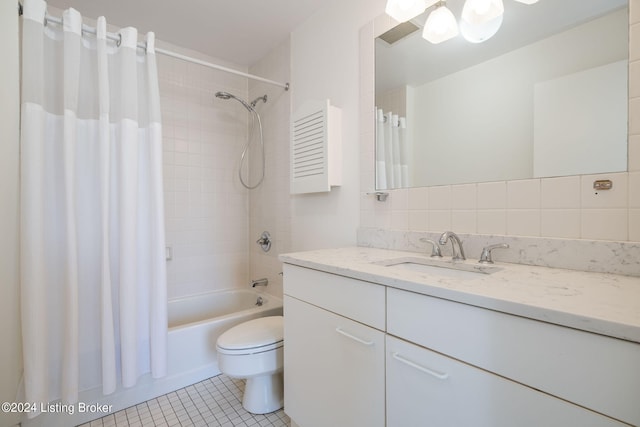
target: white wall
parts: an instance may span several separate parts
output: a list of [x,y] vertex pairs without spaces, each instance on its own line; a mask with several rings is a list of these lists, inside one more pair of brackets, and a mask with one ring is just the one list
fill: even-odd
[[336,187],[329,193],[291,196],[291,217],[292,250],[300,250],[356,244],[356,230],[359,220],[359,93],[360,89],[359,66],[359,29],[382,11],[386,2],[382,0],[353,0],[347,1],[331,0],[319,11],[292,32],[291,37],[291,107],[293,112],[309,99],[330,99],[332,104],[342,109],[343,183],[341,187]]
[[[2,55],[0,66],[0,139],[0,234],[2,241],[0,248],[0,338],[0,402],[13,402],[16,398],[16,393],[22,370],[22,355],[21,351],[18,268],[19,258],[18,236],[19,222],[18,218],[19,154],[18,144],[19,126],[19,86],[18,25],[17,2],[3,1],[0,5],[0,51]],[[19,420],[17,416],[0,412],[0,426],[4,427],[17,424]]]

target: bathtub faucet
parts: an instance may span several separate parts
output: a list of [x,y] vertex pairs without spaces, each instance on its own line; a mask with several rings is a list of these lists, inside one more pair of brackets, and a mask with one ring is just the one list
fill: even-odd
[[260,278],[262,279],[253,280],[251,281],[251,285],[252,287],[261,286],[267,286],[268,284],[268,279],[266,278]]

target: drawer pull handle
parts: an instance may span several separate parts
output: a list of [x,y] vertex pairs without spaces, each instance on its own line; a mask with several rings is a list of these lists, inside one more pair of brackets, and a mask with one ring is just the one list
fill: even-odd
[[367,341],[346,332],[339,327],[338,326],[335,330],[340,334],[353,340],[367,346],[371,346],[374,345],[374,341]]
[[438,372],[425,367],[419,365],[411,361],[406,359],[401,356],[396,352],[392,353],[393,358],[407,365],[427,374],[439,379],[444,380],[448,378],[450,374]]

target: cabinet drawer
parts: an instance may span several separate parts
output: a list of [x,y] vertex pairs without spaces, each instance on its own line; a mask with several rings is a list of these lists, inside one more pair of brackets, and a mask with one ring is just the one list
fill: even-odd
[[380,330],[385,330],[385,287],[380,285],[288,264],[284,264],[284,294],[289,295],[312,304],[357,321],[364,323]]
[[386,346],[387,396],[387,425],[405,427],[430,425],[437,426],[514,427],[563,427],[570,426],[593,427],[623,427],[622,423],[490,373],[409,343],[387,336]]
[[387,332],[463,361],[631,424],[640,426],[640,408],[636,402],[640,392],[640,345],[629,342],[445,300],[394,289],[387,289]]

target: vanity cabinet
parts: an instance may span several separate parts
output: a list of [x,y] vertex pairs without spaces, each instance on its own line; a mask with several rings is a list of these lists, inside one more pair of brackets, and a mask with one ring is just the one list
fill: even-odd
[[[404,339],[537,390],[634,425],[640,425],[640,410],[632,396],[640,396],[640,345],[625,341],[446,300],[396,289],[387,288],[387,333]],[[610,425],[603,420],[593,424],[571,423],[563,425]]]
[[401,427],[444,426],[505,427],[558,427],[577,426],[586,427],[623,426],[620,423],[499,376],[430,350],[388,335],[386,343],[387,350],[386,371],[387,425]]
[[541,426],[569,426],[608,427],[640,424],[640,410],[636,402],[640,393],[640,345],[630,342],[372,283],[292,265],[284,264],[285,358],[285,412],[301,427],[336,425],[405,427],[412,426],[536,427]]
[[384,332],[370,325],[384,328],[384,312],[385,296],[384,287],[368,283],[292,266],[285,265],[284,310],[284,361],[285,411],[295,422],[304,427],[349,426],[384,426],[385,414],[385,373]]

